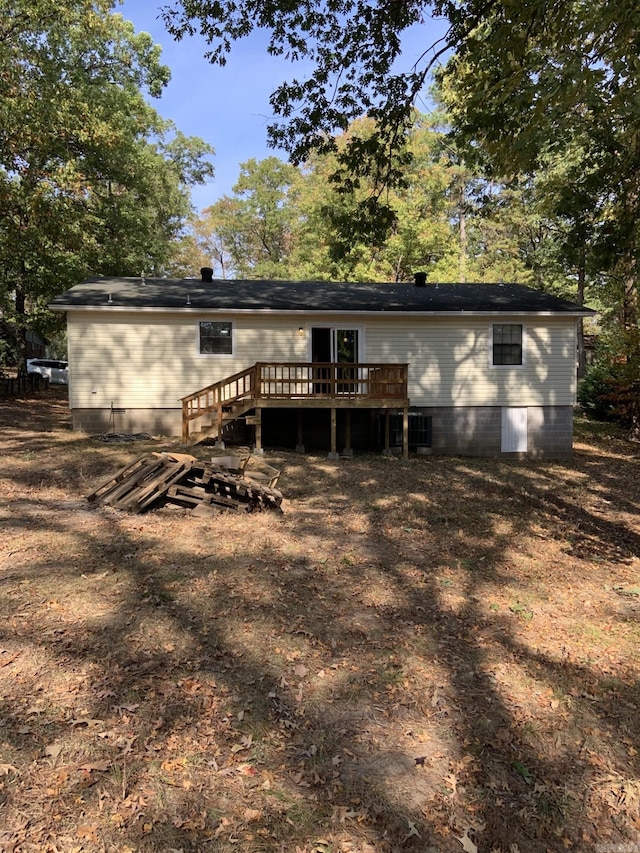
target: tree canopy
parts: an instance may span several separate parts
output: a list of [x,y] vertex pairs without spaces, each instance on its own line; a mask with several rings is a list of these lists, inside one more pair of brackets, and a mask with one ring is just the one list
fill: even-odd
[[640,62],[639,5],[637,1],[553,3],[545,0],[524,4],[511,0],[495,4],[467,3],[479,24],[471,31],[453,3],[449,11],[456,51],[441,75],[442,87],[456,137],[471,152],[475,152],[485,171],[504,180],[524,173],[538,177],[540,189],[544,184],[548,209],[570,225],[567,251],[584,255],[594,267],[620,283],[624,325],[637,328],[638,317],[636,288],[640,247],[640,147],[640,100],[638,93]]
[[[398,211],[387,195],[390,188],[399,190],[411,181],[413,152],[407,144],[413,129],[413,108],[437,69],[438,95],[451,120],[450,145],[458,152],[460,169],[482,175],[487,187],[499,185],[518,203],[506,205],[507,194],[500,192],[498,205],[488,189],[484,208],[531,236],[528,265],[538,283],[573,278],[574,293],[581,301],[588,288],[619,329],[625,358],[640,370],[638,283],[640,256],[640,54],[640,0],[495,0],[306,0],[294,4],[284,0],[178,0],[163,12],[167,26],[176,38],[199,31],[209,43],[208,59],[223,65],[234,42],[259,29],[267,32],[269,53],[304,62],[304,74],[282,83],[270,96],[274,117],[268,129],[269,143],[286,151],[294,163],[305,163],[318,153],[336,158],[329,179],[345,199],[334,198],[333,216],[343,216],[343,234],[353,250],[361,237],[371,246],[397,237]],[[422,55],[403,64],[402,39],[409,27],[424,24],[426,37]],[[447,30],[441,40],[429,41],[427,22],[432,15],[446,20]],[[375,123],[375,131],[364,135],[348,132],[354,121],[365,116]],[[460,237],[465,240],[465,215],[460,216]]]
[[178,39],[199,31],[209,44],[208,59],[223,66],[234,42],[260,29],[269,33],[268,53],[295,61],[303,59],[312,72],[282,83],[271,95],[270,102],[275,118],[266,128],[271,146],[285,150],[294,164],[305,163],[311,152],[338,153],[334,136],[345,132],[354,120],[366,114],[376,122],[376,131],[364,138],[355,135],[339,153],[339,161],[354,180],[363,175],[372,181],[374,193],[380,194],[388,186],[402,182],[407,157],[403,155],[403,141],[411,125],[415,99],[426,83],[432,63],[449,47],[445,40],[435,51],[425,50],[425,54],[412,68],[397,72],[393,68],[401,53],[402,35],[407,28],[422,21],[431,6],[423,0],[371,2],[364,0],[327,0],[292,3],[282,0],[179,0],[171,7],[165,7],[163,17],[170,32]]
[[5,320],[21,331],[28,322],[46,332],[46,299],[90,273],[134,275],[161,269],[190,209],[189,186],[212,173],[209,145],[182,135],[147,103],[147,96],[159,96],[170,72],[160,61],[160,49],[146,33],[135,33],[133,25],[111,11],[111,1],[73,0],[61,6],[51,0],[0,0],[0,304]]
[[[577,117],[603,120],[602,132],[622,131],[615,118],[626,118],[627,128],[638,127],[638,100],[635,94],[639,59],[638,0],[570,0],[561,4],[551,0],[500,0],[494,3],[478,0],[313,0],[292,4],[285,0],[180,0],[163,11],[168,30],[177,38],[199,31],[209,43],[208,59],[223,66],[234,42],[260,29],[269,33],[268,52],[294,60],[304,59],[313,70],[303,78],[283,82],[270,97],[275,118],[267,130],[272,144],[287,151],[294,163],[304,162],[311,151],[336,150],[334,137],[365,113],[376,121],[378,135],[352,141],[350,166],[357,167],[356,154],[384,179],[396,175],[391,154],[401,148],[417,95],[425,89],[431,69],[452,51],[449,71],[462,102],[453,117],[461,120],[461,130],[479,139],[502,169],[529,168],[539,150],[538,134],[557,129],[553,145],[561,148],[584,124],[574,124]],[[396,70],[401,59],[403,32],[433,16],[445,18],[449,25],[445,36],[431,45],[427,40],[424,51],[408,69]]]
[[[334,154],[313,154],[303,167],[295,167],[271,156],[259,162],[252,159],[240,165],[240,174],[231,196],[224,196],[195,220],[176,273],[194,275],[201,266],[213,266],[216,275],[224,278],[383,281],[412,282],[416,270],[424,270],[430,283],[455,280],[539,282],[547,243],[553,244],[538,219],[524,210],[524,191],[494,189],[487,203],[484,181],[462,163],[439,126],[439,118],[417,114],[406,146],[411,155],[403,186],[389,191],[386,202],[394,220],[385,234],[361,236],[354,227],[358,206],[371,190],[364,179],[359,187],[346,194],[328,180],[337,162]],[[339,150],[353,134],[362,137],[375,130],[372,120],[359,120],[336,140]],[[567,288],[560,265],[554,283]],[[530,261],[535,253],[537,268]]]

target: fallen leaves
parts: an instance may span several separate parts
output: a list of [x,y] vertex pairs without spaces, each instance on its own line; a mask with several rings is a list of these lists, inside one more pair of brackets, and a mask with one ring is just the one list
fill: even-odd
[[248,823],[259,821],[263,818],[263,811],[260,809],[248,808],[243,811],[243,819]]
[[0,668],[6,667],[12,663],[19,658],[22,653],[20,650],[12,653],[6,650],[0,650]]
[[54,767],[58,759],[65,747],[64,743],[57,743],[51,744],[45,747],[44,754],[48,757],[52,759],[52,764]]
[[461,843],[463,851],[466,853],[477,853],[478,849],[477,845],[474,842],[469,836],[470,829],[467,829],[463,835],[463,836],[456,838]]
[[[57,834],[59,849],[184,850],[296,849],[305,853],[407,850],[518,853],[534,836],[539,847],[578,849],[585,825],[620,844],[640,819],[635,780],[637,696],[637,561],[620,534],[640,535],[638,519],[621,510],[637,479],[638,464],[593,444],[570,462],[524,464],[517,460],[412,460],[408,467],[370,457],[329,466],[318,458],[283,454],[290,503],[286,518],[228,520],[223,529],[208,520],[151,512],[141,521],[76,507],[55,511],[62,493],[52,480],[64,476],[64,500],[127,460],[123,448],[95,449],[88,438],[62,431],[36,436],[48,449],[36,471],[5,452],[0,517],[8,513],[32,564],[11,567],[15,577],[3,576],[0,735],[0,801],[3,820],[17,849],[50,851],[47,832]],[[595,492],[608,494],[595,521],[588,504]],[[577,530],[598,561],[577,555]]]
[[529,770],[524,763],[516,759],[513,763],[515,769],[528,785],[531,785],[533,780],[531,774]]
[[88,841],[92,843],[97,844],[99,840],[99,836],[100,828],[98,824],[91,825],[80,825],[76,830],[77,838],[83,841]]
[[253,741],[253,737],[251,733],[241,739],[241,741],[232,745],[231,750],[232,754],[236,754],[242,751],[247,750],[251,748]]
[[415,823],[410,820],[407,821],[408,827],[408,833],[405,837],[405,841],[412,837],[422,838],[422,836],[417,828]]

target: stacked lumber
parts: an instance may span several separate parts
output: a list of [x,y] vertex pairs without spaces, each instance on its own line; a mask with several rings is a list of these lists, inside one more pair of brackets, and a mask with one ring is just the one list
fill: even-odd
[[203,462],[187,454],[164,452],[147,454],[139,457],[103,483],[86,498],[91,501],[135,513],[143,512],[155,506],[169,503],[192,509],[195,515],[208,515],[226,511],[243,511],[281,510],[282,494],[274,487],[280,473],[271,468],[267,474],[246,472],[246,463],[231,469],[213,459],[211,463]]

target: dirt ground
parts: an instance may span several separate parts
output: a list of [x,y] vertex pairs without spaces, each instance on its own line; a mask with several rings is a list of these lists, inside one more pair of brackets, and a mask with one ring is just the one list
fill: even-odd
[[[640,515],[640,449],[610,427],[578,421],[574,457],[562,462],[418,457],[408,462],[369,455],[331,462],[320,456],[268,451],[265,461],[282,470],[283,511],[198,518],[168,506],[137,516],[87,502],[86,495],[133,458],[151,450],[185,450],[170,438],[111,444],[71,430],[63,392],[50,391],[32,400],[0,401],[0,848],[4,851],[119,851],[267,851],[295,853],[483,852],[640,851]],[[194,454],[209,460],[213,449],[199,446]]]

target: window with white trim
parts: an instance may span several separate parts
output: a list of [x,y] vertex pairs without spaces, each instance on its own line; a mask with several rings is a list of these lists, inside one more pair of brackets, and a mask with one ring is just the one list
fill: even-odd
[[199,326],[199,348],[200,354],[225,355],[231,355],[233,351],[233,344],[232,323],[229,321],[200,321]]
[[517,365],[523,365],[523,324],[493,324],[492,331],[492,363],[494,366]]

